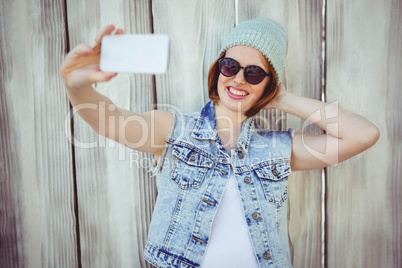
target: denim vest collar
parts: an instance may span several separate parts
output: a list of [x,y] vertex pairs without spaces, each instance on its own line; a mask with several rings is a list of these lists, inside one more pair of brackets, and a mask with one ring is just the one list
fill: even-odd
[[[209,101],[205,107],[201,110],[200,117],[196,121],[195,126],[191,134],[193,138],[201,140],[217,140],[218,136],[216,127],[215,108],[213,101]],[[237,143],[238,150],[242,150],[247,154],[250,142],[251,134],[257,127],[255,123],[254,117],[248,117],[243,123],[241,133]]]

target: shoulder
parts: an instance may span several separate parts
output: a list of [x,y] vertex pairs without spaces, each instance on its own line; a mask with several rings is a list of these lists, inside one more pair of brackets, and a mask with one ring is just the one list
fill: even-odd
[[287,142],[291,142],[294,136],[295,132],[296,131],[292,128],[287,129],[289,130],[282,131],[284,130],[279,130],[263,129],[256,127],[253,131],[254,135],[258,137],[266,138],[271,139],[277,139],[277,141]]
[[188,128],[188,124],[195,122],[200,119],[200,112],[185,113],[181,113],[176,112],[172,113],[173,120],[175,124],[185,124]]
[[286,131],[280,131],[265,129],[255,129],[252,134],[250,138],[250,147],[257,152],[264,154],[265,152],[269,152],[274,156],[282,158],[290,158],[292,149],[292,144],[294,133],[294,129],[289,129]]
[[162,127],[163,130],[165,125],[166,126],[170,128],[178,123],[184,123],[199,118],[199,112],[190,113],[184,114],[186,113],[179,113],[175,111],[157,110],[152,110],[142,114],[143,118],[152,123],[159,128]]
[[[200,112],[184,113],[175,111],[171,112],[165,111],[160,111],[160,114],[165,115],[158,118],[162,121],[156,123],[155,125],[164,125],[169,124],[169,130],[165,133],[167,133],[165,141],[171,141],[172,139],[176,139],[185,135],[187,136],[189,132],[193,130],[197,122],[200,118]],[[164,120],[166,120],[165,122],[161,122]]]

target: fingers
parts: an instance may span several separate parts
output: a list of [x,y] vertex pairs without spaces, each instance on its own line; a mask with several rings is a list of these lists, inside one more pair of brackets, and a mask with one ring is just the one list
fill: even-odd
[[102,39],[105,35],[110,35],[113,31],[115,28],[115,26],[111,24],[109,25],[108,25],[100,31],[95,39],[95,45],[92,47],[95,47],[100,46]]
[[[102,38],[107,35],[108,35],[112,34],[115,29],[115,26],[111,24],[109,25],[108,25],[99,32],[97,36],[93,42],[90,46],[93,48],[99,48],[101,45]],[[119,35],[124,34],[124,30],[120,28],[116,30],[115,34]]]
[[109,80],[117,75],[117,73],[103,72],[95,72],[91,75],[90,79],[91,83],[104,82],[110,81]]
[[77,45],[74,49],[74,52],[78,54],[89,54],[93,51],[91,47],[89,45],[85,44],[81,44]]
[[92,47],[86,44],[79,44],[68,53],[65,60],[73,58],[77,56],[87,55],[92,53],[93,51]]

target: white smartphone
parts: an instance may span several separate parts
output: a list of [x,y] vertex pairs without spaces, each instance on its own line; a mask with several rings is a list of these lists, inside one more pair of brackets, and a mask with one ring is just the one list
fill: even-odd
[[166,72],[168,67],[169,51],[169,36],[164,34],[125,34],[121,35],[108,35],[103,37],[101,47],[100,69],[104,72],[131,73],[154,74],[162,74]]

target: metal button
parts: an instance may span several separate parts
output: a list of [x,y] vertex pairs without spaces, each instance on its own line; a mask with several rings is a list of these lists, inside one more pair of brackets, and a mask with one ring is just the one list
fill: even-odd
[[279,172],[275,169],[271,172],[273,172],[273,175],[277,177],[279,174]]
[[246,184],[250,184],[251,182],[251,181],[250,177],[246,177],[245,176],[244,181]]
[[239,159],[243,159],[244,157],[243,153],[240,151],[238,153],[238,157]]
[[222,162],[224,164],[229,164],[230,162],[230,160],[228,159],[223,159]]
[[263,258],[266,260],[268,260],[270,256],[271,255],[267,252],[266,251],[263,255]]
[[196,158],[193,154],[190,158],[190,161],[195,161],[196,159]]
[[252,214],[253,219],[255,220],[259,219],[260,215],[260,214],[256,212]]

